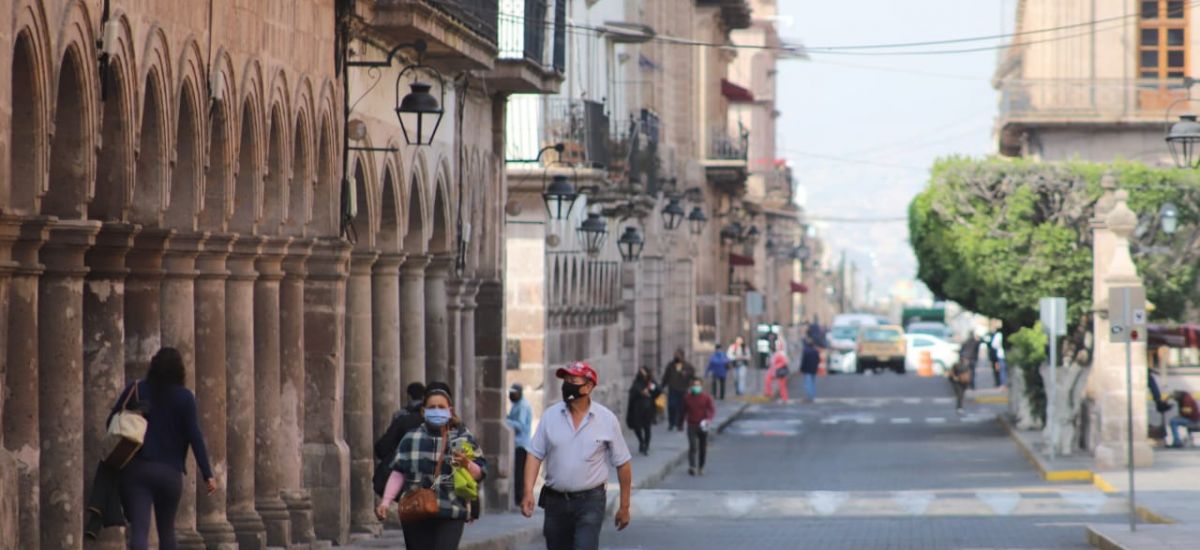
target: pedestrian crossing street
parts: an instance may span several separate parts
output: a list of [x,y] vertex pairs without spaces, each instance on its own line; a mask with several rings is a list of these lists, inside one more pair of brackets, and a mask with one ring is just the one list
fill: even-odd
[[633,516],[640,518],[687,517],[691,518],[758,519],[807,517],[875,517],[1064,516],[1121,514],[1127,505],[1123,498],[1111,496],[1089,487],[1060,489],[849,492],[829,491],[703,491],[671,490],[640,490],[634,492],[631,503]]

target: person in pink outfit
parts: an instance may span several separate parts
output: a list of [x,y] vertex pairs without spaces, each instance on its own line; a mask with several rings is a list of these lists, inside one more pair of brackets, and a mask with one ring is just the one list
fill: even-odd
[[788,366],[789,360],[783,348],[779,346],[771,359],[771,365],[767,373],[764,393],[766,397],[773,398],[775,394],[774,386],[778,381],[779,389],[779,398],[785,403],[789,402],[787,383],[788,373]]

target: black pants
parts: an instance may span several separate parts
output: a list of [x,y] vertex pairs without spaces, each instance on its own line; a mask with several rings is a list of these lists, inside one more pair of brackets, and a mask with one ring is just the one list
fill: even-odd
[[963,403],[964,395],[968,385],[956,379],[952,379],[951,384],[954,390],[956,399],[956,409],[963,409]]
[[526,449],[522,447],[516,447],[514,458],[514,476],[515,486],[514,493],[515,501],[518,506],[522,503],[524,495],[525,465],[528,454]]
[[712,394],[716,399],[725,400],[726,377],[718,377],[714,376],[712,380]]
[[699,426],[688,426],[687,430],[688,446],[688,459],[689,467],[694,468],[698,467],[702,469],[705,465],[706,460],[707,438],[707,432],[700,430]]
[[634,427],[633,430],[639,442],[639,452],[648,452],[651,440],[651,425],[648,423],[638,427]]
[[174,525],[182,490],[182,473],[169,465],[145,460],[133,460],[121,471],[120,488],[123,508],[130,524],[127,535],[129,550],[145,550],[149,548],[148,542],[152,507],[161,550],[176,550],[177,544]]
[[668,417],[670,429],[678,429],[682,431],[684,422],[684,398],[685,392],[681,390],[668,389]]
[[426,550],[457,550],[464,531],[465,520],[459,519],[428,519],[423,521],[408,523],[402,523],[402,530],[406,548]]

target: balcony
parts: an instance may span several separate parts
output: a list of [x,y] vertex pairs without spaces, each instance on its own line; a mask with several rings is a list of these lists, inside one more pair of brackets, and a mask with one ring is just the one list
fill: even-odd
[[696,0],[697,7],[708,7],[719,8],[722,21],[725,27],[729,30],[750,28],[751,22],[751,9],[747,0]]
[[736,134],[723,127],[710,128],[706,156],[703,162],[709,182],[725,192],[734,195],[744,194],[748,170],[748,157],[749,133],[743,129],[739,129]]
[[426,62],[443,70],[488,70],[493,69],[497,52],[497,26],[499,13],[497,0],[377,0],[360,4],[360,12],[371,27],[372,32],[380,34],[387,43],[411,42],[417,39],[423,39],[430,45],[425,57]]
[[[565,147],[561,160],[569,165],[582,168],[606,169],[611,161],[609,147],[609,121],[603,104],[594,101],[557,97],[542,97],[531,95],[518,95],[510,98],[507,115],[507,145],[506,158],[511,162],[532,161],[541,148],[560,143]],[[551,151],[542,158],[544,163],[556,161]]]
[[500,92],[511,93],[557,93],[564,78],[566,38],[566,0],[500,0],[498,20],[498,39],[499,55],[495,67],[486,77],[489,88]]
[[999,82],[997,88],[1000,93],[997,126],[999,133],[1001,151],[1007,154],[1019,153],[1021,137],[1025,129],[1041,127],[1138,126],[1163,126],[1168,108],[1175,104],[1171,115],[1187,112],[1188,104],[1178,101],[1188,96],[1181,80],[1088,79],[1007,79]]

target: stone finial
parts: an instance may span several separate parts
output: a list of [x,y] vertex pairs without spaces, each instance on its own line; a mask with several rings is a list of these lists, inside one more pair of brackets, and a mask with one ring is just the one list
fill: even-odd
[[1117,188],[1117,177],[1111,172],[1106,172],[1101,179],[1100,185],[1103,190],[1102,196],[1098,200],[1095,207],[1095,214],[1096,220],[1100,221],[1104,220],[1106,216],[1112,209],[1114,205],[1114,192]]
[[1113,172],[1109,171],[1110,172],[1105,172],[1101,179],[1100,185],[1103,190],[1107,191],[1114,191],[1117,187],[1117,180],[1116,176]]
[[1136,214],[1127,206],[1128,194],[1127,190],[1119,190],[1114,194],[1115,204],[1105,218],[1105,223],[1107,227],[1120,237],[1124,239],[1129,239],[1136,227],[1138,221]]

